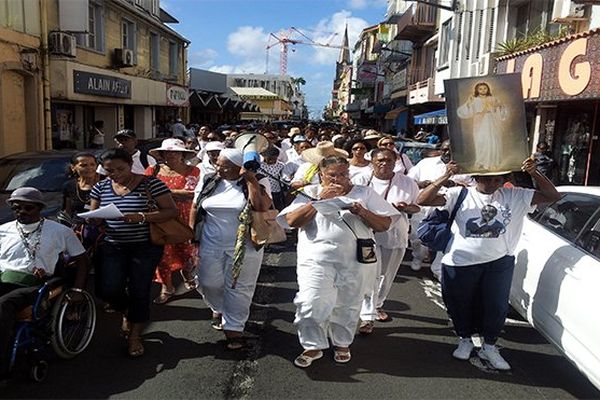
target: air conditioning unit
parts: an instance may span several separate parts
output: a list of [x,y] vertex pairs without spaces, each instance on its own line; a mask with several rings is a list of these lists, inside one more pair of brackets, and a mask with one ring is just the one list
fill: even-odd
[[577,4],[570,0],[557,0],[554,4],[552,16],[552,21],[557,23],[575,21],[585,20],[586,4]]
[[114,48],[114,61],[116,66],[123,67],[130,67],[134,66],[134,55],[133,50],[124,48]]
[[51,54],[60,55],[64,55],[70,57],[76,57],[76,38],[72,35],[62,32],[51,32],[49,35],[49,46]]

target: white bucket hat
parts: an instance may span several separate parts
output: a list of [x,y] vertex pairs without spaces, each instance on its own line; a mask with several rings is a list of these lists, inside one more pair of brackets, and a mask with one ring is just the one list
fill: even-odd
[[170,138],[162,141],[161,146],[158,148],[153,149],[149,151],[149,154],[156,158],[156,157],[160,158],[160,153],[158,153],[162,151],[181,152],[186,153],[184,157],[190,157],[197,153],[192,150],[187,149],[183,141],[179,139]]

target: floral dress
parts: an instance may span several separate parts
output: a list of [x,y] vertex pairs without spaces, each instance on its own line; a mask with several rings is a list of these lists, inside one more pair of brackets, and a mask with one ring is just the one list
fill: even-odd
[[[180,270],[191,271],[195,266],[195,260],[198,252],[197,247],[192,243],[188,242],[186,243],[165,245],[163,257],[158,266],[155,281],[162,284],[162,276]],[[193,167],[188,175],[164,175],[159,172],[156,177],[166,184],[170,190],[179,190],[183,189],[193,191],[197,185],[200,173],[199,168]],[[188,200],[184,200],[176,199],[175,202],[179,210],[179,215],[182,221],[188,222],[192,204],[192,197]],[[146,175],[153,175],[154,171],[154,167],[149,167],[145,172]]]

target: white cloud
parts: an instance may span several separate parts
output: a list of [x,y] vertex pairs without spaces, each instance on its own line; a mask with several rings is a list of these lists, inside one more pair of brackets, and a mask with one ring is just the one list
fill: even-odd
[[219,53],[215,50],[210,48],[207,48],[199,51],[191,52],[188,56],[188,62],[191,67],[200,68],[207,68],[214,65]]
[[228,36],[227,46],[228,50],[231,54],[247,58],[256,58],[259,54],[264,59],[265,49],[267,44],[268,36],[263,27],[242,26]]
[[[348,26],[348,31],[350,51],[352,54],[352,49],[363,29],[371,25],[365,20],[358,17],[353,17],[351,11],[343,10],[333,14],[330,18],[323,19],[317,24],[316,33],[313,37],[316,42],[323,43],[329,43],[333,45],[341,45],[343,40],[345,27]],[[334,66],[339,55],[340,49],[338,48],[314,47],[314,56],[311,60],[317,64],[326,65],[330,65]],[[336,35],[332,38],[332,33]]]

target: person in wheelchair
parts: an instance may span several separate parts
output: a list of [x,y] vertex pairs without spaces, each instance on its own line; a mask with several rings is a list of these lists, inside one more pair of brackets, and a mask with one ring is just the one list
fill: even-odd
[[15,214],[16,220],[0,225],[0,380],[5,379],[9,371],[9,360],[11,341],[18,313],[22,309],[34,303],[39,286],[52,277],[61,253],[69,257],[69,264],[76,268],[74,287],[76,291],[81,291],[85,286],[89,263],[85,250],[73,231],[60,223],[42,218],[41,212],[45,205],[41,192],[33,187],[23,187],[13,191],[7,202]]

